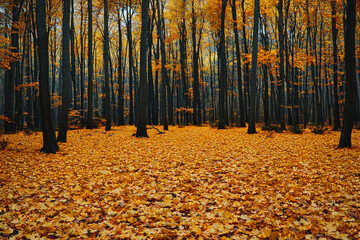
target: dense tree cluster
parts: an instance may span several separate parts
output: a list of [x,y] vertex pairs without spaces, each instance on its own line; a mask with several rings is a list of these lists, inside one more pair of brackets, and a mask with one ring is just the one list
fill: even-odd
[[[49,115],[55,121],[48,123],[59,129],[58,141],[66,141],[66,132],[70,124],[92,129],[105,118],[106,130],[111,130],[111,125],[135,124],[138,128],[136,136],[146,136],[146,124],[163,125],[165,130],[171,125],[200,125],[208,123],[221,129],[230,126],[244,127],[248,123],[250,133],[256,132],[255,122],[260,122],[267,126],[277,123],[283,131],[289,128],[296,133],[310,125],[316,126],[331,125],[334,130],[339,130],[343,121],[343,135],[349,137],[338,146],[351,146],[350,137],[353,124],[360,121],[360,33],[359,4],[357,0],[342,1],[338,0],[264,0],[260,1],[244,0],[152,0],[148,1],[118,0],[48,0],[43,10],[38,12],[42,1],[37,0],[1,0],[0,11],[0,95],[1,128],[9,133],[17,130],[41,128],[44,117],[40,110],[50,111]],[[45,81],[49,86],[51,110],[43,108],[41,89]],[[42,72],[46,63],[41,56],[48,44],[48,75]],[[39,24],[45,24],[45,29],[39,29]],[[43,18],[37,17],[40,12],[45,14]]]

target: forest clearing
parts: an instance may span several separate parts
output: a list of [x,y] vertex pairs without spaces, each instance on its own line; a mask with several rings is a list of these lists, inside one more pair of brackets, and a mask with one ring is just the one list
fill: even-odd
[[258,130],[258,134],[247,134],[245,128],[230,128],[222,131],[207,126],[201,127],[188,126],[183,128],[171,126],[165,134],[157,134],[156,129],[148,129],[149,138],[137,138],[131,135],[137,130],[135,126],[121,126],[105,132],[103,128],[91,130],[80,129],[68,131],[67,143],[59,143],[60,149],[56,154],[46,154],[39,151],[43,145],[41,132],[28,134],[22,132],[6,136],[8,146],[0,152],[0,239],[51,239],[55,238],[144,239],[360,239],[360,166],[360,130],[353,129],[353,148],[337,149],[340,132],[328,131],[321,135],[312,133],[308,128],[301,134],[294,134],[288,131],[277,133]]

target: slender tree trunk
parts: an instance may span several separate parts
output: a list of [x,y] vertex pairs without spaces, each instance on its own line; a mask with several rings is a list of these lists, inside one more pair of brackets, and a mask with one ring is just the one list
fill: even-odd
[[225,19],[227,0],[222,0],[221,15],[221,25],[219,34],[220,38],[218,50],[218,56],[220,69],[219,70],[220,75],[219,80],[219,118],[218,129],[225,129],[226,120],[225,113],[226,115],[225,106],[225,96],[227,89],[227,67],[225,51]]
[[118,93],[119,117],[119,125],[125,125],[124,110],[124,91],[123,84],[122,61],[122,39],[121,22],[121,18],[119,13],[118,18],[118,27],[119,39],[118,60],[118,85],[119,85],[118,89]]
[[93,47],[92,41],[93,36],[92,23],[92,0],[88,0],[88,104],[87,121],[86,128],[89,129],[93,129],[93,115],[94,110],[93,91],[93,51],[92,53]]
[[[155,72],[155,99],[154,103],[155,105],[153,114],[154,118],[154,122],[153,123],[154,125],[158,125],[159,123],[159,85],[159,72],[157,69]],[[155,62],[158,64],[160,56],[159,51],[160,46],[159,39],[157,41],[157,45],[156,50],[154,56],[155,54]]]
[[[249,83],[250,73],[249,60],[248,62],[246,58],[246,62],[244,68],[245,68],[244,79],[244,84],[245,90],[244,97],[245,117],[246,121],[248,121],[248,116],[249,112],[248,104],[250,95],[249,88]],[[243,40],[244,50],[244,54],[246,57],[249,53],[246,32],[246,20],[247,18],[245,10],[245,0],[241,0],[242,14],[242,19],[243,23],[242,30]]]
[[147,112],[148,114],[147,121],[149,124],[153,124],[154,120],[154,118],[153,114],[155,106],[154,95],[154,83],[153,78],[152,61],[152,57],[153,37],[152,37],[154,26],[154,18],[153,16],[150,20],[150,15],[149,17],[148,32],[149,36],[147,39],[148,48],[147,63],[148,73],[147,71],[148,83],[148,105]]
[[105,110],[106,126],[105,131],[110,131],[111,129],[111,121],[112,123],[111,114],[110,96],[109,71],[109,39],[108,18],[108,1],[104,0],[104,31],[103,54],[104,66],[105,86]]
[[60,142],[66,142],[67,138],[68,122],[68,118],[69,110],[71,102],[71,92],[70,59],[70,50],[69,46],[70,34],[70,25],[69,27],[70,19],[70,0],[63,0],[63,28],[62,51],[62,104],[61,109],[59,129],[57,141]]
[[74,0],[71,0],[71,28],[70,32],[71,50],[71,78],[73,85],[73,110],[77,110],[77,94],[76,75],[76,69],[75,50],[75,35],[74,16]]
[[83,22],[83,3],[81,0],[80,7],[80,35],[81,33],[80,40],[80,81],[81,101],[81,108],[80,112],[81,116],[81,127],[84,127],[85,123],[84,118],[84,110],[85,106],[84,93],[85,92],[84,85],[84,54],[84,41]]
[[168,120],[167,113],[166,108],[167,110],[166,104],[167,106],[166,100],[167,96],[166,89],[166,82],[168,81],[168,77],[166,67],[166,60],[165,43],[163,33],[163,28],[162,23],[163,23],[161,15],[162,13],[160,7],[160,5],[159,0],[156,0],[157,6],[158,19],[157,24],[158,34],[160,43],[161,61],[161,117],[162,123],[164,127],[164,130],[168,130]]
[[340,148],[351,147],[351,136],[353,125],[355,118],[355,111],[356,113],[355,105],[357,84],[356,79],[356,70],[355,47],[355,39],[356,17],[356,0],[348,0],[346,8],[346,23],[344,24],[345,28],[345,64],[346,74],[345,97],[344,114],[343,127],[341,133],[340,141],[338,147]]
[[338,58],[337,51],[338,53],[337,36],[338,32],[337,28],[336,17],[336,2],[337,1],[333,0],[331,2],[332,14],[331,12],[332,26],[332,32],[333,52],[333,79],[334,83],[333,87],[334,93],[334,100],[333,98],[334,103],[333,107],[334,121],[333,131],[338,131],[340,127],[340,118],[338,98]]
[[200,113],[200,100],[199,79],[199,53],[197,50],[197,18],[195,14],[194,0],[192,0],[191,5],[192,3],[192,22],[191,27],[192,43],[193,53],[192,51],[193,60],[192,58],[193,64],[192,62],[193,70],[193,124],[196,125],[200,125],[201,120],[199,119]]
[[245,113],[244,109],[243,92],[242,72],[241,61],[240,46],[238,29],[237,20],[236,5],[236,1],[232,0],[232,4],[231,5],[232,9],[233,27],[234,34],[235,38],[235,46],[237,65],[237,77],[238,81],[239,105],[240,125],[240,127],[245,127]]
[[187,73],[187,38],[186,25],[185,18],[183,18],[181,24],[179,28],[180,34],[179,46],[180,50],[180,65],[182,89],[182,105],[181,105],[184,110],[180,113],[183,115],[185,114],[182,124],[187,125],[189,122],[188,115],[189,115],[186,111],[187,108],[189,108],[188,84]]
[[279,101],[280,119],[281,129],[284,130],[286,129],[285,118],[285,86],[285,82],[284,61],[284,40],[283,19],[283,0],[279,0],[278,3],[278,10],[279,18],[278,22],[279,40],[279,46],[280,66],[280,70],[279,68],[280,73],[279,86],[280,90],[279,97]]
[[46,153],[55,153],[60,149],[56,141],[56,137],[55,132],[52,121],[50,100],[49,81],[49,65],[48,42],[48,35],[46,25],[46,7],[45,0],[36,0],[36,22],[38,37],[37,44],[37,48],[39,55],[39,64],[40,68],[39,81],[40,99],[41,121],[42,128],[43,134],[43,146],[41,150]]
[[260,0],[255,0],[254,18],[253,35],[253,43],[252,58],[251,79],[250,88],[251,92],[250,97],[250,109],[249,120],[248,133],[251,134],[256,133],[256,129],[255,125],[256,119],[255,112],[256,114],[255,103],[256,95],[257,73],[257,65],[258,43],[258,34],[259,22],[260,10],[259,3],[260,5]]
[[[5,133],[12,133],[16,132],[15,115],[15,86],[16,82],[19,77],[18,72],[19,74],[19,59],[14,59],[16,60],[10,63],[10,68],[8,71],[8,81],[6,85],[7,87],[6,91],[5,108],[5,115],[7,119],[5,122]],[[15,54],[19,54],[19,30],[17,26],[20,17],[20,13],[23,1],[24,0],[14,0],[12,11],[12,16],[11,39],[11,51]]]

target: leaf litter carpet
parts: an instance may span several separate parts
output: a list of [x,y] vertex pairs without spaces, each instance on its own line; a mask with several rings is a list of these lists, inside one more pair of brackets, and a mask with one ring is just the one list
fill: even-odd
[[135,132],[135,126],[115,127],[110,133],[103,130],[74,130],[68,132],[68,143],[60,143],[60,151],[56,155],[40,153],[42,133],[7,135],[9,146],[0,152],[0,239],[65,239],[69,238],[128,239],[332,239],[360,239],[360,131],[353,130],[353,149],[336,149],[340,133],[329,131],[322,135],[313,134],[308,130],[302,134],[260,132],[252,135],[247,134],[245,129],[235,128],[219,130],[208,127],[172,127],[164,134],[158,135],[155,129],[148,129],[150,138],[136,138],[131,135]]

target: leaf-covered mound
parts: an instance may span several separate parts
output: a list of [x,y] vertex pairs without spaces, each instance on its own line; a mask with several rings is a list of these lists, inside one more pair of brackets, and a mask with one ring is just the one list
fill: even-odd
[[9,144],[5,150],[0,151],[0,238],[60,238],[177,239],[237,239],[242,238],[299,239],[305,237],[309,239],[360,239],[360,165],[360,131],[354,130],[353,136],[354,148],[335,150],[339,137],[339,132],[327,132],[322,135],[312,134],[309,129],[302,134],[260,132],[254,135],[246,134],[246,129],[217,130],[207,127],[170,128],[166,134],[158,135],[155,129],[148,130],[150,138],[136,138],[132,136],[136,128],[126,126],[107,132],[100,130],[75,130],[69,132],[68,144],[60,144],[60,151],[57,155],[40,153],[42,134],[26,135],[22,133],[7,136]]

